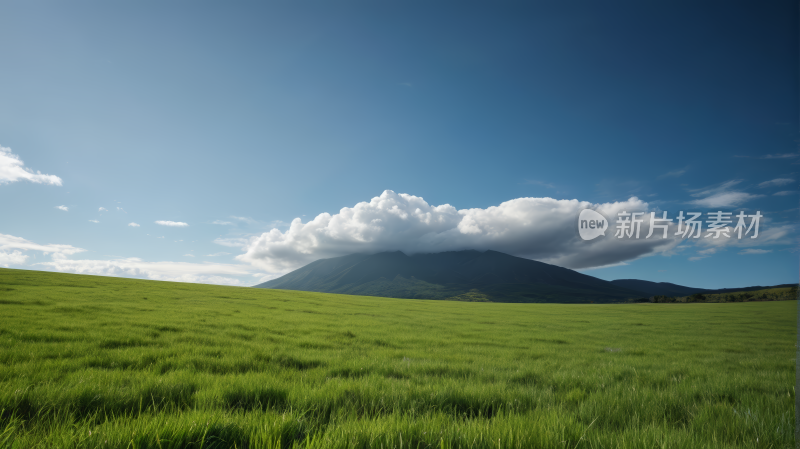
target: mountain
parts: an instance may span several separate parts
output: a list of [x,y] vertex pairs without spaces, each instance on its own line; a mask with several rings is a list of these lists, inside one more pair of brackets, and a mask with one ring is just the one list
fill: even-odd
[[622,279],[609,282],[619,287],[642,292],[642,295],[647,297],[661,295],[665,296],[678,297],[688,296],[696,293],[711,294],[718,294],[736,292],[754,291],[772,288],[783,288],[795,286],[797,284],[784,284],[772,286],[755,286],[739,288],[705,289],[688,287],[670,283],[662,282],[659,283],[647,281],[631,279]]
[[675,284],[664,282],[659,283],[641,280],[629,279],[622,279],[609,282],[619,287],[642,292],[645,297],[660,295],[676,297],[688,296],[697,293],[704,293],[710,291],[705,289],[687,287]]
[[371,255],[357,254],[316,261],[281,277],[256,286],[260,288],[280,289],[417,299],[451,299],[472,301],[514,302],[607,303],[642,297],[643,293],[561,267],[493,251],[480,251],[468,250],[438,253],[407,255],[401,252],[385,252]]

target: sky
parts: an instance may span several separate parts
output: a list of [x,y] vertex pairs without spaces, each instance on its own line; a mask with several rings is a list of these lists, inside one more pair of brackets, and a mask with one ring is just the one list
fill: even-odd
[[[726,288],[798,282],[798,184],[800,177],[798,102],[798,7],[796,2],[441,2],[389,1],[143,2],[0,2],[0,267],[248,286],[272,279],[314,260],[353,253],[400,250],[408,253],[489,248],[570,268],[604,279],[640,279],[705,288]],[[709,211],[761,216],[757,238],[690,238],[676,233],[679,212],[701,212],[705,236]],[[620,212],[634,212],[672,217],[667,238],[638,238],[615,238]],[[584,208],[598,211],[611,223],[605,234],[589,241],[579,238],[578,215]]]

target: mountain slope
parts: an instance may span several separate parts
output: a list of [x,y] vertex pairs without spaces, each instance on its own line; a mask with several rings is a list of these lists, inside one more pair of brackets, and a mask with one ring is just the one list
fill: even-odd
[[709,289],[695,288],[664,282],[654,282],[632,279],[620,279],[609,282],[619,287],[642,292],[643,296],[656,296],[661,295],[665,296],[678,297],[688,296],[696,293],[711,294],[718,294],[736,292],[741,292],[762,290],[772,288],[784,288],[793,286],[796,284],[786,284],[771,286],[756,286],[737,288]]
[[366,255],[358,254],[317,261],[274,280],[255,286],[266,288],[405,298],[478,300],[501,302],[559,302],[563,303],[616,302],[643,296],[643,293],[567,269],[494,251],[458,251],[408,256],[399,251]]
[[612,280],[609,282],[619,287],[642,292],[646,297],[660,295],[677,297],[688,296],[697,293],[701,293],[709,291],[705,289],[688,287],[665,282],[653,282],[641,280],[629,279]]

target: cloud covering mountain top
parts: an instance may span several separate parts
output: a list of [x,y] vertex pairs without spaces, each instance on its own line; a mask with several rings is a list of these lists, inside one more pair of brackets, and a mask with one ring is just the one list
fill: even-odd
[[[614,239],[611,229],[605,237],[590,241],[581,240],[577,231],[577,220],[581,210],[589,208],[599,212],[611,220],[621,211],[648,211],[648,204],[634,197],[624,202],[597,204],[575,200],[557,200],[550,198],[518,198],[484,209],[479,208],[459,210],[448,204],[433,206],[420,197],[386,190],[379,196],[351,207],[344,207],[336,214],[323,213],[305,223],[297,217],[285,232],[274,229],[246,241],[243,246],[245,253],[236,258],[273,273],[292,270],[318,259],[350,254],[400,250],[409,254],[470,249],[499,251],[575,269],[608,266],[673,248],[680,242],[674,239]],[[646,223],[642,230],[646,234],[648,230]]]

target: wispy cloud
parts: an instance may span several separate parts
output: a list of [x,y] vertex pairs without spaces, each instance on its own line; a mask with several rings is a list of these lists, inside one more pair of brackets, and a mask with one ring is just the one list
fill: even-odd
[[763,188],[776,186],[780,186],[793,183],[795,179],[785,178],[778,178],[771,180],[760,183],[757,186]]
[[689,202],[692,204],[709,208],[726,207],[734,207],[756,198],[762,197],[764,195],[755,195],[740,191],[732,190],[733,187],[741,183],[741,180],[731,180],[715,186],[698,189],[692,191],[691,196],[700,198]]
[[163,220],[160,220],[155,222],[156,224],[164,226],[175,227],[184,227],[188,226],[188,224],[184,222],[167,221]]
[[800,153],[784,153],[782,154],[771,154],[765,155],[760,158],[764,159],[791,159],[795,158],[800,157]]
[[56,206],[55,208],[66,212],[67,211],[70,209],[66,206],[62,205],[60,206]]
[[191,254],[184,254],[184,257],[195,257],[195,255]]
[[734,207],[756,198],[762,197],[764,195],[755,195],[742,192],[723,192],[716,194],[714,194],[708,197],[691,201],[691,203],[699,206],[711,208],[724,207]]
[[679,177],[686,173],[687,169],[683,168],[685,169],[680,169],[671,171],[663,174],[658,177],[660,178],[675,177]]
[[254,224],[257,223],[257,220],[255,220],[249,217],[233,216],[230,217],[230,218],[250,224]]
[[128,224],[128,226],[133,227],[140,227],[140,225],[134,222],[132,222]]
[[123,208],[118,206],[117,208],[116,206],[117,211],[120,211],[124,213],[127,213]]
[[249,240],[248,238],[234,237],[229,238],[218,238],[213,241],[213,243],[224,246],[244,249],[248,246]]
[[88,221],[95,223],[100,223],[98,222],[100,221],[91,219]]
[[100,207],[99,210],[99,212],[103,212],[107,211],[107,209],[103,207]]
[[14,154],[10,148],[0,146],[0,185],[14,182],[24,180],[36,183],[62,186],[62,179],[54,175],[42,174],[39,170],[35,173],[30,169],[24,166],[23,162],[18,155]]
[[749,248],[741,251],[737,254],[743,255],[756,254],[762,254],[771,253],[772,251],[773,250],[768,250],[753,248]]
[[718,248],[708,248],[708,249],[697,251],[698,256],[690,257],[689,260],[691,261],[695,261],[703,259],[709,257],[714,254],[718,251]]
[[140,278],[167,281],[232,285],[242,285],[241,281],[235,277],[242,276],[250,277],[254,270],[248,266],[236,264],[219,264],[163,261],[164,262],[146,262],[138,258],[123,258],[110,260],[68,260],[64,259],[34,264],[47,267],[56,271],[83,274]]
[[204,257],[217,257],[221,256],[230,255],[230,253],[226,252],[216,252],[218,253],[204,255],[206,256]]
[[216,220],[212,222],[212,224],[219,225],[233,225],[234,223],[229,221],[217,220]]
[[796,191],[780,191],[773,194],[775,196],[785,196],[794,194],[799,193]]
[[53,259],[63,258],[70,255],[86,251],[84,249],[62,244],[38,244],[30,241],[23,238],[10,235],[0,234],[0,251],[18,250],[25,251],[38,251],[42,252],[46,255],[52,255]]

